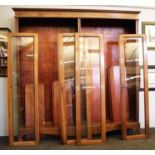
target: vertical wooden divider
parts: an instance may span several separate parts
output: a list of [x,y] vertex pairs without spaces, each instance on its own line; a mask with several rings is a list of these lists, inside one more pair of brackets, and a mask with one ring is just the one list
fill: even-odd
[[146,138],[149,138],[149,103],[148,88],[148,60],[147,51],[147,47],[146,45],[147,39],[145,35],[142,39],[144,44],[143,49],[144,53],[143,51],[143,58],[144,70],[143,74],[144,78],[144,88],[145,92],[144,93],[145,97],[144,99],[145,105],[144,109],[145,107],[145,132]]
[[90,105],[91,107],[90,103],[91,101],[90,96],[91,98],[90,89],[92,88],[88,88],[92,86],[90,85],[91,81],[90,79],[92,76],[92,74],[90,74],[90,70],[89,68],[90,66],[88,61],[89,57],[88,44],[88,38],[84,38],[83,36],[84,42],[84,50],[83,52],[85,56],[85,60],[83,60],[85,63],[84,69],[86,72],[85,71],[86,77],[86,82],[85,80],[86,84],[86,108],[87,124],[88,139],[91,140],[92,138],[92,132],[91,117],[91,110]]
[[80,51],[79,44],[80,46],[79,39],[79,35],[77,32],[75,35],[75,63],[76,61],[75,69],[76,73],[75,77],[76,83],[75,81],[76,85],[76,143],[79,144],[81,143],[81,119],[80,115],[81,117],[80,101]]
[[59,66],[58,70],[59,76],[60,87],[61,101],[60,103],[61,113],[60,112],[61,116],[60,118],[61,124],[60,122],[61,126],[61,131],[62,141],[65,145],[67,142],[67,137],[66,116],[65,100],[64,83],[64,71],[63,56],[63,43],[62,38],[63,40],[63,36],[62,34],[58,34],[58,47],[59,51],[58,52]]
[[11,50],[12,52],[11,48],[12,50],[11,45],[11,38],[12,36],[10,32],[8,35],[8,116],[9,122],[8,120],[9,134],[9,144],[12,145],[13,145],[14,138],[13,137],[14,130],[13,129],[13,111],[12,98],[13,100],[12,93],[12,54]]
[[[136,120],[138,123],[139,117],[139,89],[140,88],[136,87],[136,111],[135,109],[136,113]],[[135,22],[136,32],[136,34],[140,33],[138,32],[139,28],[138,30],[139,24],[139,20],[138,18]],[[139,74],[138,64],[136,64],[136,74]],[[139,85],[140,81],[139,79],[136,79],[136,85]]]
[[77,28],[79,34],[81,31],[81,18],[78,18],[77,21]]
[[[125,79],[124,81],[125,77],[125,71],[123,67],[121,70],[121,67],[120,68],[120,77],[122,77],[121,80],[120,85],[121,83],[121,96],[120,94],[121,98],[121,102],[122,114],[122,139],[125,140],[126,138],[126,133],[127,135],[126,130],[127,126],[126,125],[126,109],[125,104],[124,104],[126,99],[125,98],[125,88],[126,90],[125,85]],[[120,36],[119,42],[120,52],[120,66],[123,66],[125,66],[124,61],[125,60],[121,58],[124,57],[124,41],[122,37]]]
[[34,97],[35,101],[35,107],[34,112],[35,110],[35,133],[36,141],[35,141],[37,145],[40,141],[40,132],[39,117],[39,102],[38,97],[39,99],[38,95],[39,97],[38,84],[38,36],[36,33],[33,38],[34,40],[34,83],[35,99]]
[[80,61],[79,63],[80,59],[80,53],[79,49],[80,51],[79,45],[80,47],[79,39],[78,32],[79,34],[81,31],[81,18],[79,18],[77,19],[78,33],[76,33],[75,34],[75,87],[76,101],[75,105],[76,103],[76,144],[80,144],[81,142],[81,119],[80,115],[81,117],[80,102]]
[[105,90],[106,92],[105,87],[106,83],[105,82],[105,64],[104,49],[104,39],[102,35],[99,35],[100,39],[100,47],[99,45],[100,49],[100,61],[99,59],[100,63],[99,62],[100,66],[100,83],[101,87],[100,85],[101,89],[100,87],[101,93],[100,91],[101,97],[101,127],[102,143],[106,143],[106,101]]

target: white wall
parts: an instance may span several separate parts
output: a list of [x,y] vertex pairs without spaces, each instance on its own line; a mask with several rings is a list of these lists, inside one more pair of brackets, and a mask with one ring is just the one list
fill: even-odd
[[[8,112],[6,111],[8,111],[7,107],[8,109],[7,102],[7,78],[1,78],[0,76],[0,136],[4,136],[8,135]],[[11,5],[10,7],[6,6],[0,6],[0,27],[7,27],[14,31],[14,13],[11,9]]]
[[[20,7],[24,8],[28,7],[32,7],[32,8],[36,7],[56,8],[73,8],[94,9],[104,9],[102,10],[108,9],[113,10],[111,9],[118,10],[137,10],[141,11],[139,23],[139,33],[141,33],[141,22],[144,21],[155,21],[155,10],[153,9],[132,8],[131,6],[130,8],[124,7],[112,7],[94,6],[0,6],[0,27],[7,27],[14,31],[14,13],[11,8],[14,7]],[[7,78],[0,78],[0,136],[4,136],[8,135],[8,122],[7,103]],[[154,105],[155,96],[154,98],[155,92],[151,92],[149,93],[150,109],[150,125],[151,127],[155,127],[155,103]],[[149,59],[148,63],[152,65],[154,64],[155,66],[155,51],[149,51],[148,54]],[[140,117],[143,123],[143,117],[144,119],[143,112]],[[142,96],[140,93],[141,98],[142,100]]]

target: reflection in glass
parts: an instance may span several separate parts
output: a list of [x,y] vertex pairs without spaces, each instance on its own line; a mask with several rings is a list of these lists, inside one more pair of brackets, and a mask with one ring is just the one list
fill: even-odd
[[[68,137],[66,138],[69,140],[76,139],[75,136],[75,123],[76,125],[75,116],[76,116],[75,111],[75,44],[74,37],[63,37],[63,51],[64,69],[64,84],[65,100],[66,116],[67,134]],[[71,129],[74,129],[73,133],[72,131],[71,133]]]
[[101,103],[100,84],[101,86],[100,79],[100,49],[99,45],[100,42],[99,37],[81,37],[79,38],[80,58],[80,95],[81,119],[81,138],[92,139],[101,139]]
[[127,128],[127,135],[133,135],[140,134],[144,133],[145,120],[144,113],[144,92],[140,92],[140,89],[143,84],[144,86],[144,75],[142,71],[140,71],[144,69],[143,58],[143,49],[142,38],[130,38],[132,39],[127,39],[125,42],[124,48],[125,68],[125,82],[127,90],[127,95],[126,104],[127,102],[126,110],[127,114],[126,116],[129,124],[134,122],[135,124],[135,130],[131,129],[132,128]]
[[13,59],[12,69],[13,97],[13,116],[14,136],[14,141],[26,141],[35,140],[34,121],[34,104],[34,74],[34,38],[32,37],[12,37],[12,61]]

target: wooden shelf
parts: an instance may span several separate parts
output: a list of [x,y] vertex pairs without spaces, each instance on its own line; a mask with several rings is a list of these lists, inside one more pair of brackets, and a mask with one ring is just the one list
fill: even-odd
[[[45,134],[60,135],[60,131],[59,127],[40,127],[40,134]],[[115,130],[120,130],[121,128],[121,122],[116,122],[108,121],[106,125],[106,132],[109,132]],[[22,135],[31,134],[35,131],[34,130],[33,128],[26,128],[22,127],[24,128],[19,128],[19,135]],[[138,129],[140,127],[140,123],[138,122],[133,121],[129,121],[127,124],[127,128],[136,129]],[[93,133],[96,134],[101,132],[101,127],[100,123],[93,123],[92,125]],[[72,126],[67,128],[68,134],[68,136],[74,136],[75,134],[75,127]],[[84,131],[86,130],[86,126],[83,125],[82,128],[83,132]]]

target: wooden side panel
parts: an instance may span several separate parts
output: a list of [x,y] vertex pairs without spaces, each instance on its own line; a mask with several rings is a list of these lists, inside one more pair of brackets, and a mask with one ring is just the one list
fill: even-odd
[[53,122],[54,126],[59,126],[60,124],[60,117],[59,119],[60,114],[59,116],[60,110],[60,88],[59,81],[54,81],[52,85],[52,89],[53,103]]
[[[93,123],[98,122],[102,121],[101,120],[101,113],[100,106],[101,108],[100,102],[101,96],[100,89],[100,85],[97,86],[95,87],[92,92],[92,96],[90,97],[91,99],[91,120]],[[92,73],[91,77],[92,75],[92,81],[93,79],[92,83],[98,83],[99,85],[100,78],[100,72],[99,68],[94,68],[92,69]]]
[[[120,121],[122,120],[121,115],[121,98],[120,93],[121,89],[120,78],[120,67],[118,66],[112,66],[114,67],[110,67],[109,72],[109,87],[110,95],[111,103],[112,113],[112,117],[114,122]],[[126,103],[127,111],[127,119],[129,119],[129,110],[128,99]],[[128,93],[126,88],[125,94],[126,92],[126,98],[128,98]]]
[[120,97],[120,77],[119,66],[113,66],[115,67],[111,67],[109,70],[109,91],[111,102],[112,113],[112,117],[114,122],[117,121],[121,121],[121,112]]
[[[25,87],[25,123],[26,127],[34,127],[34,85],[32,84],[26,84]],[[43,84],[39,84],[39,99],[38,97],[39,103],[39,120],[40,126],[43,126],[45,123],[45,116],[44,101],[44,86]]]
[[32,84],[26,84],[25,91],[25,119],[26,117],[25,123],[26,127],[34,127],[34,85]]

